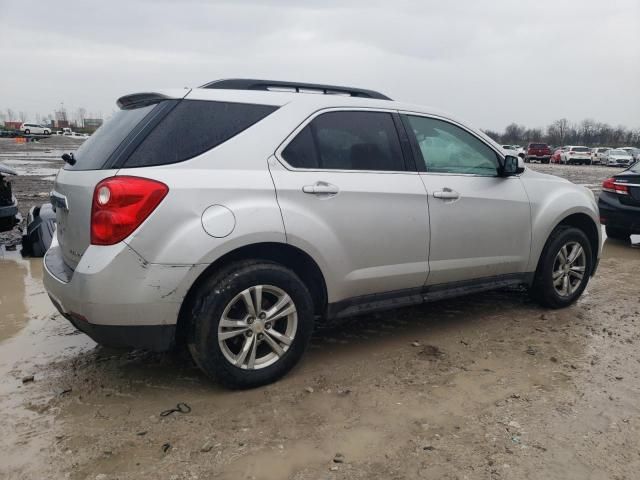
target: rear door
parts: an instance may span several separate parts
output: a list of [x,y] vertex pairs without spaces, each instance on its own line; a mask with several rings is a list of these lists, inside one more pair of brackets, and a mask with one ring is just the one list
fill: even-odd
[[497,175],[498,161],[497,152],[474,134],[461,126],[440,118],[408,114],[402,118],[412,140],[418,165],[428,196],[431,234],[428,285],[434,285],[500,276],[524,272],[529,260],[531,237],[531,225],[529,200],[518,176],[504,178]]
[[[310,253],[320,265],[326,277],[329,301],[334,302],[348,298],[383,292],[414,290],[419,291],[427,277],[429,238],[428,205],[424,187],[418,173],[408,168],[398,132],[403,132],[396,113],[385,111],[336,110],[318,113],[295,131],[276,152],[276,159],[270,160],[270,169],[276,188],[288,242]],[[408,142],[404,138],[408,157]]]

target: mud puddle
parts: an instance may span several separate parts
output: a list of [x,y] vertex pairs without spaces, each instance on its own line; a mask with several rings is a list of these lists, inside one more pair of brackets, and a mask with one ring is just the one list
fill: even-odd
[[[560,311],[543,310],[518,291],[503,291],[356,318],[339,325],[318,329],[303,363],[282,381],[264,388],[242,392],[227,391],[204,379],[186,355],[112,351],[96,345],[53,311],[41,285],[41,260],[23,260],[14,252],[6,252],[0,262],[0,436],[0,478],[138,479],[247,478],[265,479],[380,478],[633,478],[640,461],[639,361],[640,320],[637,285],[640,251],[618,241],[606,240],[600,270],[577,305]],[[161,417],[160,412],[185,401],[193,410]],[[30,374],[34,382],[21,383]]]

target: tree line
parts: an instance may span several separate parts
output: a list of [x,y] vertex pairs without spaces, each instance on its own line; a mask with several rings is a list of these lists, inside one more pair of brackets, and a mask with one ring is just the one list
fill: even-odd
[[483,132],[499,143],[513,145],[524,145],[534,142],[543,142],[553,146],[574,145],[582,145],[591,147],[600,146],[618,147],[627,146],[640,147],[640,129],[629,129],[623,126],[612,127],[608,124],[587,119],[577,124],[563,118],[554,122],[545,128],[530,128],[514,123],[509,124],[502,133],[489,130]]

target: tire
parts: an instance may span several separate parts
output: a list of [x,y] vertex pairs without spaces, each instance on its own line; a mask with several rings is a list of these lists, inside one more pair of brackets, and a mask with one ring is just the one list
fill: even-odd
[[29,129],[25,129],[24,133],[27,135],[31,134],[30,133],[30,130]]
[[[574,227],[561,225],[555,228],[549,237],[541,255],[535,275],[531,291],[532,296],[543,306],[556,309],[566,307],[574,303],[583,292],[588,282],[593,266],[591,246],[587,237],[583,231]],[[567,270],[563,270],[562,261],[560,254],[561,249],[565,248],[569,258],[575,253],[571,247],[580,246],[583,252],[577,255],[573,263],[568,265]],[[554,285],[554,276],[561,274],[557,281],[558,285]],[[568,285],[564,283],[565,276],[568,280]],[[578,279],[580,272],[583,276]],[[564,288],[565,292],[559,292]]]
[[44,130],[44,133],[42,134],[46,135],[50,135],[52,133],[48,130]]
[[[267,261],[249,260],[232,264],[213,275],[198,286],[191,303],[191,324],[188,334],[188,346],[194,360],[207,376],[218,381],[229,388],[240,389],[252,388],[271,383],[282,377],[297,364],[307,347],[313,329],[314,317],[312,299],[308,289],[295,273],[279,264]],[[286,316],[269,322],[260,312],[254,317],[243,297],[248,298],[256,311],[256,289],[261,286],[261,308],[266,312],[278,301],[289,301],[274,313],[290,310],[287,305],[293,306],[294,311]],[[220,325],[224,315],[228,321],[237,322],[230,326]],[[270,342],[275,342],[280,349],[278,354]],[[220,334],[228,334],[229,338],[220,340]],[[286,345],[283,338],[289,338],[290,344]]]
[[612,227],[607,225],[605,229],[607,237],[614,239],[623,241],[628,242],[630,241],[631,231],[621,228]]

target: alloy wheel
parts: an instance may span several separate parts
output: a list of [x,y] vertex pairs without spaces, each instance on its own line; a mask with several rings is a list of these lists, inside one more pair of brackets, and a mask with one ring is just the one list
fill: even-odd
[[229,302],[224,310],[218,326],[218,344],[225,358],[233,365],[242,369],[255,370],[264,368],[275,363],[287,352],[295,338],[298,322],[296,306],[291,298],[284,290],[272,285],[256,285],[242,291]]
[[554,263],[552,274],[553,285],[557,294],[563,297],[569,296],[576,292],[584,280],[586,273],[586,255],[584,249],[578,242],[572,241],[563,245],[557,254]]

